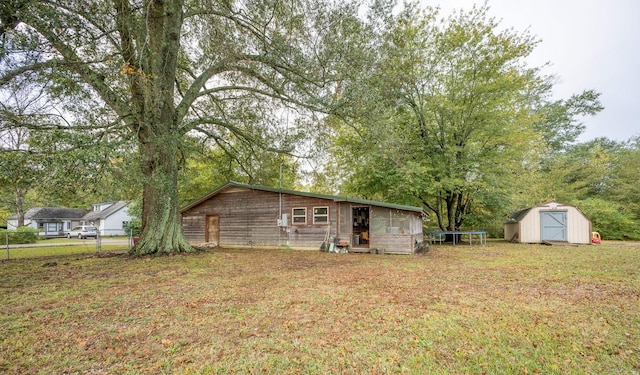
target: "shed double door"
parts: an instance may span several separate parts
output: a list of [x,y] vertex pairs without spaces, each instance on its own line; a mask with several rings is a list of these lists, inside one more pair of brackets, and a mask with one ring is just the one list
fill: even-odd
[[568,225],[567,220],[567,211],[554,211],[552,212],[544,211],[540,213],[541,227],[541,241],[560,241],[565,242],[568,240],[567,229]]

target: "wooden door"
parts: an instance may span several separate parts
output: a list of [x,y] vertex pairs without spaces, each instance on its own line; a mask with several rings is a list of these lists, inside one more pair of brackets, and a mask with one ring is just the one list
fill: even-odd
[[556,241],[567,242],[567,211],[554,211],[552,212],[541,212],[541,241]]
[[207,217],[206,222],[206,237],[205,239],[207,243],[213,243],[217,246],[219,243],[219,215],[212,215]]

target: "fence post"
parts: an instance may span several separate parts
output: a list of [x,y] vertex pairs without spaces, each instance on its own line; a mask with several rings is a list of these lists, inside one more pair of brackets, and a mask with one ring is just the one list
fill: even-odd
[[101,236],[99,230],[98,230],[96,234],[96,251],[97,253],[100,252],[101,248]]
[[9,244],[9,235],[8,230],[5,234],[6,240],[6,259],[8,260],[10,259]]

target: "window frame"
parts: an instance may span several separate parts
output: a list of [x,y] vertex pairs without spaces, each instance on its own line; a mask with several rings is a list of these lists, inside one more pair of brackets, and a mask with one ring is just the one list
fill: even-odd
[[[293,207],[291,210],[291,221],[292,225],[306,225],[307,223],[307,207]],[[302,210],[304,211],[304,215],[300,214],[296,215],[295,212],[297,210]],[[296,222],[296,219],[300,219],[298,218],[302,218],[305,220],[302,222]]]
[[[313,223],[316,224],[329,224],[329,206],[315,206],[317,207],[313,207]],[[318,215],[316,213],[316,209],[325,209],[327,213]],[[317,217],[318,219],[319,217],[326,218],[326,220],[321,222],[317,221]]]

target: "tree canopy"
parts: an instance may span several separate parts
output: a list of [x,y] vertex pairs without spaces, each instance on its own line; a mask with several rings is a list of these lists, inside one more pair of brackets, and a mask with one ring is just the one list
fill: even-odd
[[[72,119],[64,128],[72,130],[89,123],[84,130],[97,139],[112,136],[134,140],[143,191],[141,240],[132,251],[136,255],[191,251],[182,234],[178,209],[178,171],[186,155],[185,141],[195,137],[223,144],[231,135],[257,143],[251,128],[260,127],[264,136],[267,128],[295,137],[296,127],[306,112],[322,108],[333,87],[331,73],[334,65],[341,63],[327,40],[340,31],[342,19],[348,20],[356,12],[349,4],[337,5],[319,1],[250,1],[128,0],[50,1],[10,0],[3,3],[0,13],[3,48],[0,54],[0,85],[6,85],[31,75],[44,82],[50,96],[70,99],[73,104],[64,108],[66,117]],[[298,120],[284,125],[274,113],[293,110]]]

